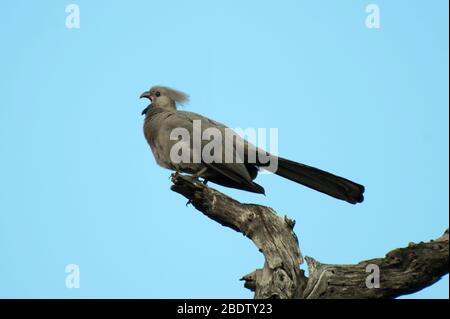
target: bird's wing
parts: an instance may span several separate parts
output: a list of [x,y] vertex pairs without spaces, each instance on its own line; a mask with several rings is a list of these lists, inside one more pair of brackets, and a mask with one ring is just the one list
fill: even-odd
[[[226,163],[225,159],[225,154],[232,154],[234,160],[235,159],[236,153],[236,143],[244,143],[238,139],[226,142],[230,137],[226,135],[224,130],[228,128],[223,124],[207,118],[196,113],[183,111],[176,111],[169,117],[165,121],[169,127],[173,128],[178,127],[182,127],[188,130],[191,135],[191,148],[192,152],[200,152],[210,141],[201,139],[201,149],[199,150],[193,149],[193,144],[192,139],[194,135],[201,136],[206,129],[211,128],[215,128],[221,133],[222,141],[221,145],[222,151],[221,162],[202,163],[218,173],[223,175],[238,183],[243,183],[248,185],[252,185],[252,179],[245,164],[233,161],[233,163]],[[200,121],[201,126],[200,131],[195,131],[199,129],[193,124],[195,119],[196,120]]]

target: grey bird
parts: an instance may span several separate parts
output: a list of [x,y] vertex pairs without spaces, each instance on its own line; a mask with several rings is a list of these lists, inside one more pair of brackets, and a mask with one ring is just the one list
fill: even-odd
[[[260,151],[256,146],[239,137],[235,138],[231,143],[226,143],[226,137],[222,143],[222,161],[211,162],[202,160],[201,151],[208,141],[201,141],[201,149],[195,148],[192,138],[186,146],[190,149],[189,160],[180,162],[171,159],[171,149],[180,141],[170,137],[174,129],[181,128],[187,130],[191,137],[195,135],[193,122],[201,123],[201,133],[210,128],[218,129],[225,136],[226,126],[220,123],[195,113],[178,110],[176,105],[188,101],[188,96],[184,93],[165,86],[155,86],[143,93],[139,98],[147,98],[152,102],[141,112],[145,117],[143,130],[145,137],[152,151],[156,161],[160,166],[174,171],[191,174],[195,176],[204,178],[205,183],[209,181],[224,186],[262,194],[266,193],[264,188],[254,182],[259,170],[268,166],[267,161],[261,161],[258,156],[250,161],[249,150]],[[364,201],[364,186],[346,179],[316,168],[265,153],[269,158],[277,161],[278,165],[274,173],[285,178],[336,198],[354,204]],[[243,144],[245,151],[241,157],[241,161],[227,162],[223,159],[226,154],[240,157],[237,151]],[[201,160],[193,161],[195,155]]]

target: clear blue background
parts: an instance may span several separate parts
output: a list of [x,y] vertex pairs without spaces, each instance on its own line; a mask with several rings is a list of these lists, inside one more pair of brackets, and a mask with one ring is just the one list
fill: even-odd
[[[362,183],[367,187],[365,203],[354,207],[275,176],[264,175],[257,179],[267,190],[267,197],[218,187],[240,201],[267,205],[297,220],[296,230],[303,253],[325,263],[352,263],[383,255],[394,248],[439,237],[448,226],[449,195],[448,101],[448,1],[376,1],[381,10],[381,28],[377,30],[365,28],[367,1],[80,1],[81,30],[65,28],[67,1],[1,1],[0,20],[0,297],[181,297],[253,297],[237,279],[263,265],[263,257],[249,240],[200,214],[179,195],[170,191],[169,171],[157,167],[143,136],[141,111],[147,104],[137,96],[154,84],[166,84],[189,93],[192,101],[184,107],[235,127],[279,128],[279,153],[285,157],[313,165]],[[65,265],[73,263],[81,266],[81,289],[65,289]],[[433,286],[409,297],[448,298],[448,276]]]

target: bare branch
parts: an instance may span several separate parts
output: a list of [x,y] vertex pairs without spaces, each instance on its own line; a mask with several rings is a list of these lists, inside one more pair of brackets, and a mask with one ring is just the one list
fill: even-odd
[[[199,182],[195,178],[174,173],[172,177],[172,190],[185,196],[195,208],[210,218],[225,226],[240,232],[252,240],[265,257],[264,268],[256,270],[243,277],[245,287],[255,292],[255,298],[281,298],[285,299],[300,298],[314,299],[335,298],[393,298],[418,291],[434,283],[449,271],[449,241],[448,230],[439,238],[426,243],[410,243],[408,247],[396,249],[388,253],[385,257],[363,261],[355,265],[337,265],[323,264],[310,257],[305,257],[309,269],[310,277],[306,278],[303,271],[299,267],[303,260],[298,244],[298,240],[293,230],[296,221],[277,215],[275,211],[269,207],[250,204],[243,204]],[[379,287],[366,283],[374,267],[379,273]]]
[[245,235],[252,240],[265,257],[265,264],[263,268],[243,277],[246,287],[255,291],[255,298],[297,298],[301,296],[306,283],[303,271],[298,267],[303,261],[299,248],[297,238],[293,230],[294,222],[286,217],[279,217],[270,207],[248,204],[243,204],[223,194],[200,183],[191,177],[177,174],[172,174],[172,180],[174,184],[171,189],[188,198],[194,207],[210,218]]
[[[322,264],[310,257],[306,257],[310,274],[307,287],[304,293],[304,298],[315,299],[344,298],[394,298],[399,296],[416,292],[433,284],[449,272],[449,238],[448,229],[440,238],[424,243],[411,243],[405,248],[394,249],[383,258],[379,258],[363,261],[355,265],[338,265]],[[370,273],[367,265],[375,265],[379,270],[380,279],[379,288],[368,288],[366,281]]]

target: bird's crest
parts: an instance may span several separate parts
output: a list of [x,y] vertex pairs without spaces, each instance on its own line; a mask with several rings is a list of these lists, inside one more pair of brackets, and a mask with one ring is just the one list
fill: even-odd
[[176,102],[181,104],[186,102],[189,100],[189,96],[185,93],[171,88],[170,87],[160,86],[156,86],[151,89],[151,91],[155,91],[157,90],[161,91],[162,94],[167,96]]

